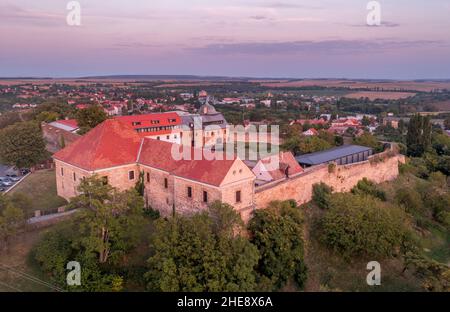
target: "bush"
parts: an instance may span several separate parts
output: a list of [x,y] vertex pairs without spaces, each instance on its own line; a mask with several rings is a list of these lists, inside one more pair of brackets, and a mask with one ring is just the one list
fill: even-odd
[[399,206],[404,207],[405,211],[412,214],[416,216],[419,214],[423,213],[424,208],[422,199],[419,193],[415,189],[406,187],[398,188],[395,195],[395,201]]
[[383,201],[386,201],[386,194],[383,190],[379,189],[377,185],[373,182],[365,178],[360,181],[357,184],[351,191],[353,194],[358,195],[358,194],[365,195],[369,195],[379,199]]
[[327,209],[329,205],[329,199],[333,191],[333,188],[322,182],[321,183],[313,185],[313,194],[312,199],[315,204],[320,208],[323,209]]
[[365,196],[339,193],[332,196],[329,209],[320,221],[321,237],[321,241],[328,246],[345,257],[366,256],[386,257],[393,256],[398,247],[402,246],[407,238],[408,231],[406,225],[406,215],[400,208],[381,202],[370,196]]
[[156,210],[150,207],[149,208],[145,208],[143,211],[145,217],[146,216],[148,217],[152,220],[156,220],[160,218],[160,214],[159,210]]

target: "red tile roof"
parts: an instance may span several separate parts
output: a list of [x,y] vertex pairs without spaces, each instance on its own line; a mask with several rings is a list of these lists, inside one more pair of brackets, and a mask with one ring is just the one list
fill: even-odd
[[316,125],[323,125],[327,124],[327,121],[324,119],[298,119],[300,120],[296,120],[292,123],[296,124],[305,125],[303,124]]
[[280,152],[279,157],[278,155],[266,157],[260,161],[264,164],[272,164],[277,161],[279,161],[279,169],[268,171],[268,173],[272,176],[273,180],[278,180],[286,177],[286,168],[288,171],[288,175],[291,176],[295,174],[303,172],[303,169],[296,160],[294,156],[291,152]]
[[102,123],[69,146],[62,150],[54,154],[54,158],[86,170],[91,171],[108,168],[133,163],[135,163],[140,145],[141,139],[139,135],[134,131],[132,127],[117,120],[109,119]]
[[[236,159],[230,160],[208,160],[204,157],[200,160],[195,160],[193,156],[195,151],[201,153],[201,150],[196,150],[190,147],[183,147],[179,145],[152,139],[145,138],[142,147],[138,161],[140,164],[165,171],[180,177],[216,186],[220,186]],[[180,148],[188,148],[192,160],[175,160],[172,156],[172,146]],[[182,153],[183,149],[179,151]]]
[[[179,125],[182,123],[181,119],[177,113],[173,112],[169,112],[165,113],[158,113],[141,115],[121,116],[115,118],[124,122],[131,123],[132,127],[136,129],[146,127],[168,126],[175,125]],[[141,123],[139,124],[132,124],[134,123]]]
[[[144,131],[141,132],[146,135],[163,135],[172,133],[174,126],[179,126],[182,124],[182,120],[178,114],[174,112],[169,112],[165,113],[157,113],[141,115],[122,116],[114,117],[121,121],[125,122],[129,124],[137,131],[140,129],[147,129]],[[150,132],[149,128],[153,128]]]
[[[178,145],[148,138],[142,138],[133,128],[130,124],[123,122],[118,119],[109,119],[104,122],[64,149],[54,154],[53,158],[89,171],[104,169],[127,164],[138,163],[168,172],[176,176],[216,186],[220,186],[236,159],[228,160],[208,160],[204,157],[200,160],[180,160],[176,160],[172,156],[172,146],[182,147]],[[190,147],[183,147],[189,149],[189,153],[193,154],[195,150]]]

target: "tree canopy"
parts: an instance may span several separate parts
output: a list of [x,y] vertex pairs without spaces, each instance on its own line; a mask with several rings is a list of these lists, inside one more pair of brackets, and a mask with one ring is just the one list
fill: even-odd
[[20,122],[0,130],[0,158],[4,163],[15,166],[18,168],[29,168],[41,162],[47,158],[48,154],[45,149],[45,142],[43,138],[42,133],[37,123],[33,122]]
[[322,236],[321,240],[332,249],[345,257],[362,256],[367,256],[388,257],[394,255],[395,251],[404,244],[408,237],[409,229],[407,225],[407,216],[403,210],[393,205],[382,202],[371,196],[356,195],[345,193],[338,193],[333,195],[330,201],[330,207],[321,220],[320,225]]
[[299,287],[303,287],[306,277],[306,266],[304,261],[303,220],[303,216],[297,205],[292,201],[281,202],[275,201],[270,204],[266,209],[256,211],[255,215],[251,220],[249,224],[249,229],[251,236],[251,241],[258,249],[261,255],[258,265],[259,278],[260,287],[265,286],[266,290],[276,290],[282,288],[292,277]]
[[79,134],[83,134],[87,132],[91,129],[95,127],[107,119],[107,115],[104,111],[100,106],[92,106],[85,109],[79,110],[76,115],[77,122],[80,129]]
[[148,282],[148,289],[154,291],[254,291],[256,286],[255,269],[259,256],[257,249],[245,238],[238,234],[242,229],[242,222],[239,216],[231,206],[216,201],[210,206],[209,210],[189,216],[176,216],[168,220],[160,219],[156,221],[156,228],[151,245],[153,253],[148,260],[148,266],[149,270],[146,274]]
[[408,156],[419,157],[421,156],[430,148],[431,144],[432,127],[429,116],[422,116],[418,114],[411,118],[408,127],[408,131],[406,139],[407,145],[407,152]]
[[123,262],[127,254],[142,241],[143,229],[147,223],[142,211],[144,205],[142,197],[133,189],[121,192],[116,189],[104,184],[102,180],[94,176],[82,181],[79,187],[80,195],[71,201],[70,205],[80,209],[73,221],[63,224],[55,229],[48,232],[36,246],[33,253],[35,258],[45,272],[50,273],[54,280],[61,285],[65,285],[65,267],[69,261],[79,261],[82,267],[82,285],[70,289],[84,291],[117,291],[123,289],[123,275],[114,271],[113,268]]

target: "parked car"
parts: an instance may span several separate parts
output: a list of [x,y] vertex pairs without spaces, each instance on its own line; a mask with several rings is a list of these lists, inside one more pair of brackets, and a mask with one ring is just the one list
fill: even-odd
[[14,182],[8,181],[4,181],[2,182],[3,186],[7,186],[8,187],[14,185]]
[[26,175],[26,174],[30,173],[30,170],[28,169],[22,169],[20,170],[22,175]]

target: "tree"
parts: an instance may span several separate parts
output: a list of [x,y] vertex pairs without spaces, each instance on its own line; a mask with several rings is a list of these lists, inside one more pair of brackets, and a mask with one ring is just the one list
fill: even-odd
[[60,140],[60,148],[63,149],[66,147],[65,139],[64,135],[61,135]]
[[370,126],[371,122],[371,120],[368,116],[364,116],[361,122],[363,126],[367,127]]
[[145,187],[145,183],[144,181],[145,175],[144,171],[141,171],[139,174],[138,181],[136,182],[135,189],[137,193],[141,196],[144,196]]
[[364,133],[364,134],[360,136],[353,139],[354,144],[373,148],[376,152],[382,152],[383,150],[383,144],[380,143],[375,136],[367,132]]
[[42,111],[44,112],[40,112],[34,119],[40,123],[42,122],[46,122],[48,123],[53,122],[59,119],[59,114],[56,112],[50,111],[52,112],[46,111]]
[[22,210],[14,206],[9,199],[4,196],[0,194],[0,240],[3,246],[7,246],[10,238],[16,236],[18,232],[24,225],[24,214]]
[[439,156],[446,155],[450,155],[450,138],[448,135],[440,133],[433,133],[432,140],[432,146],[433,148]]
[[331,195],[333,191],[333,188],[322,182],[321,183],[313,185],[313,192],[312,199],[314,203],[316,203],[319,208],[326,209],[328,208]]
[[302,137],[300,140],[298,148],[301,154],[306,154],[324,150],[328,149],[332,147],[331,144],[326,141],[315,136],[311,136],[307,137]]
[[370,196],[364,196],[345,193],[339,193],[333,195],[330,203],[330,207],[320,221],[321,240],[323,243],[342,255],[346,258],[362,256],[375,257],[388,257],[393,256],[398,248],[405,245],[409,238],[410,229],[407,225],[407,217],[404,211],[397,207],[380,201]]
[[45,142],[43,138],[42,133],[37,124],[33,122],[20,122],[0,130],[0,158],[4,163],[15,166],[18,168],[29,168],[41,162],[47,158],[48,154],[45,149]]
[[[51,99],[51,100],[45,102],[41,104],[36,108],[35,112],[35,120],[38,120],[42,117],[38,117],[38,116],[57,116],[57,119],[73,118],[75,111],[74,107],[70,105],[65,102],[59,100],[55,100]],[[40,121],[45,121],[44,119]],[[44,113],[43,115],[40,113]]]
[[91,107],[84,109],[78,111],[76,117],[80,129],[79,134],[83,134],[87,132],[91,129],[95,127],[107,119],[107,115],[100,106],[91,106]]
[[67,274],[66,265],[71,261],[77,261],[80,263],[82,270],[80,286],[70,286],[69,290],[76,291],[104,291],[117,291],[121,290],[122,278],[118,275],[99,265],[96,257],[89,253],[86,253],[80,246],[77,230],[77,225],[73,222],[69,222],[58,225],[44,234],[42,238],[34,247],[31,253],[44,272],[49,274],[53,282],[62,288],[67,289],[66,274]]
[[33,256],[45,273],[49,273],[56,283],[67,289],[65,281],[67,271],[65,267],[69,261],[78,261],[82,266],[81,285],[70,289],[77,291],[118,291],[122,289],[124,281],[121,264],[125,263],[127,253],[142,243],[144,231],[147,222],[143,215],[143,200],[134,189],[121,192],[104,183],[96,176],[85,178],[80,184],[79,189],[80,195],[71,201],[70,205],[81,209],[73,219],[60,225],[46,233],[33,250]]
[[450,117],[447,117],[444,122],[444,125],[446,130],[450,130]]
[[407,147],[407,152],[408,156],[420,157],[430,148],[431,144],[431,140],[432,128],[429,116],[424,117],[418,114],[411,118],[408,127],[408,131],[406,139]]
[[256,247],[249,243],[247,239],[238,234],[243,226],[239,216],[231,206],[215,201],[208,210],[191,216],[176,216],[170,219],[160,219],[156,221],[156,228],[151,242],[152,255],[148,260],[149,271],[145,274],[148,281],[148,289],[154,291],[251,291],[255,289],[255,268],[259,256]]
[[20,116],[19,113],[12,111],[8,112],[5,112],[0,115],[0,129],[2,129],[6,127],[22,121]]
[[274,201],[265,209],[256,211],[254,217],[251,219],[248,227],[251,235],[251,242],[256,245],[261,255],[257,269],[260,275],[259,279],[261,284],[265,284],[269,289],[262,290],[277,290],[283,287],[292,278],[295,280],[299,287],[303,287],[306,277],[306,267],[304,263],[303,219],[303,216],[300,210],[293,201],[279,202],[281,201]]
[[141,232],[145,224],[145,219],[143,215],[143,211],[144,203],[142,197],[133,189],[128,191],[120,192],[116,189],[106,184],[96,176],[83,179],[78,188],[80,195],[72,200],[71,205],[82,208],[81,219],[80,223],[81,243],[87,252],[97,254],[99,263],[106,263],[111,257],[114,262],[127,251],[137,245],[139,241]]

